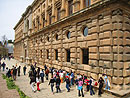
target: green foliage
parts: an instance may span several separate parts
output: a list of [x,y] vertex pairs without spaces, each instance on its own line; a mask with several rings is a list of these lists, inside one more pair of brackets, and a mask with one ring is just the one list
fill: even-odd
[[11,78],[6,77],[4,74],[2,75],[3,79],[6,79],[6,81],[8,89],[16,89],[18,92],[20,96],[20,98],[31,98],[27,96],[22,92],[24,91],[21,91],[19,87],[15,85],[15,84],[12,78],[10,77]]

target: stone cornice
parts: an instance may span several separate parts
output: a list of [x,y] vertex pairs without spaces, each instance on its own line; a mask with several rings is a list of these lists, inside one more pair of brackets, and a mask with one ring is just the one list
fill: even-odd
[[15,30],[18,26],[23,20],[23,17],[20,18],[20,19],[13,29]]

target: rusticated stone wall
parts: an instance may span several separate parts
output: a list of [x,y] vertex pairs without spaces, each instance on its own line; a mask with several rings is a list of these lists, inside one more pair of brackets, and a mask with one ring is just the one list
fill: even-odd
[[[88,77],[92,76],[95,80],[98,80],[103,74],[107,75],[112,86],[114,88],[121,87],[117,89],[126,89],[130,88],[130,33],[130,14],[129,10],[130,10],[129,6],[125,3],[124,3],[119,0],[120,2],[111,1],[111,0],[106,3],[102,3],[102,4],[98,6],[98,4],[85,9],[75,13],[72,15],[50,25],[38,31],[32,30],[33,31],[28,37],[28,42],[29,40],[28,46],[29,51],[28,49],[29,54],[28,55],[30,59],[30,64],[36,62],[37,62],[37,65],[41,67],[45,64],[49,67],[54,67],[58,69],[63,69],[68,71],[71,70],[75,71],[77,73],[84,74],[88,76]],[[82,56],[82,49],[89,49],[89,63],[87,64],[83,64],[82,61],[83,57]],[[67,59],[67,54],[65,50],[70,49],[70,62],[67,62],[66,57]],[[86,36],[83,35],[83,31],[84,27],[88,27],[88,35]],[[68,40],[67,35],[68,31],[71,32],[70,37]],[[55,51],[58,50],[58,60],[56,60],[56,55]],[[74,3],[78,6],[79,3]],[[58,37],[58,39],[56,39],[56,34]]]

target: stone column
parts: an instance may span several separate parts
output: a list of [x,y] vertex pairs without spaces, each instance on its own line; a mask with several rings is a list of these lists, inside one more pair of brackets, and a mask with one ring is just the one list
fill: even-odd
[[64,0],[62,0],[61,13],[61,18],[64,18],[65,17],[65,13],[66,9],[65,11],[65,5],[66,1]]
[[52,23],[56,22],[55,21],[55,9],[56,11],[55,7],[54,3],[55,5],[55,0],[52,0]]
[[80,0],[74,0],[73,5],[73,11],[74,13],[80,10]]
[[84,8],[83,4],[84,6],[84,0],[80,0],[80,10]]
[[47,26],[49,24],[48,21],[49,23],[48,18],[47,8],[48,6],[48,0],[46,0],[45,3],[45,21],[46,19],[45,26]]

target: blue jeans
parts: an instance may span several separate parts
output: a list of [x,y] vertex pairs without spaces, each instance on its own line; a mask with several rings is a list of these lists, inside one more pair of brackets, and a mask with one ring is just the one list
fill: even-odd
[[74,78],[71,78],[71,85],[74,85]]
[[66,87],[68,91],[70,90],[69,85],[70,84],[66,84]]
[[96,93],[93,91],[93,87],[94,86],[90,85],[90,95],[94,95]]
[[108,81],[105,87],[105,91],[106,89],[110,90],[110,87],[108,85]]

